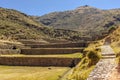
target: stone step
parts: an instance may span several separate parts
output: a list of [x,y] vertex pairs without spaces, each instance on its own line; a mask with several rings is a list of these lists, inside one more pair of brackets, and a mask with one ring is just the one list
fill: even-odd
[[110,53],[108,54],[102,54],[102,56],[115,56],[115,53]]
[[107,59],[116,58],[116,56],[102,56],[102,59]]

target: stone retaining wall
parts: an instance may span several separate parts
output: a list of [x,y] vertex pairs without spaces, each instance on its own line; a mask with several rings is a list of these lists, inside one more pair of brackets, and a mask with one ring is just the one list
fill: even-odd
[[4,55],[9,54],[20,54],[21,52],[18,48],[18,50],[6,49],[0,49],[0,54]]
[[32,55],[38,55],[45,54],[43,55],[52,54],[50,55],[55,54],[69,54],[78,52],[82,52],[83,50],[83,48],[33,48],[31,49],[21,49],[21,54]]
[[14,47],[11,45],[3,44],[1,45],[0,43],[0,49],[12,49]]
[[4,65],[17,66],[53,66],[68,67],[72,67],[79,63],[80,59],[81,58],[62,58],[48,57],[9,57],[1,56],[0,59],[0,65]]
[[68,43],[54,44],[42,44],[44,45],[40,44],[27,44],[24,46],[28,46],[32,48],[60,48],[73,47],[87,47],[88,45],[88,43],[82,42],[80,43]]

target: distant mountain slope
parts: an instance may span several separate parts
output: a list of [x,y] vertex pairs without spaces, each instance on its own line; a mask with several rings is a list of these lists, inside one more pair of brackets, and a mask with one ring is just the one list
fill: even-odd
[[15,10],[11,9],[0,8],[0,39],[5,39],[3,40],[9,39],[13,40],[13,39],[17,40],[22,39],[48,39],[52,40],[50,39],[62,39],[75,41],[76,39],[77,41],[81,40],[81,33],[76,31],[69,30],[57,29],[52,29],[54,28],[47,27],[44,25],[36,21],[31,17],[25,14]]
[[42,34],[42,32],[39,32],[35,29],[36,27],[41,28],[43,27],[43,25],[37,22],[25,14],[17,11],[15,10],[10,9],[0,8],[0,38],[3,39],[3,38],[6,39],[39,39],[43,37],[44,36],[46,35]]
[[76,30],[74,31],[84,32],[84,35],[89,35],[87,34],[94,36],[102,35],[102,33],[104,33],[108,32],[110,27],[113,26],[117,26],[120,20],[120,16],[118,16],[120,13],[120,9],[106,10],[102,10],[88,6],[86,5],[87,6],[83,6],[78,8],[74,10],[61,12],[55,12],[41,16],[42,17],[35,17],[37,21],[38,21],[44,24],[45,25],[46,25],[59,29]]
[[[98,38],[99,37],[104,37],[104,34],[108,34],[109,30],[113,27],[116,27],[120,22],[119,22],[120,20],[119,9],[117,10],[104,11],[100,10],[90,7],[86,6],[82,7],[82,8],[86,8],[85,9],[81,10],[81,7],[79,8],[78,8],[74,11],[67,11],[66,10],[65,15],[63,11],[61,14],[57,12],[58,13],[53,13],[49,14],[52,15],[49,20],[53,20],[51,18],[53,15],[53,17],[57,18],[55,22],[51,23],[54,24],[59,20],[62,22],[57,22],[61,25],[63,25],[63,28],[56,28],[50,27],[45,25],[40,22],[36,21],[36,19],[43,19],[43,17],[32,17],[18,11],[11,9],[0,8],[0,39],[13,39],[17,40],[22,39],[38,39],[36,40],[40,39],[44,40],[53,39],[63,40],[78,41],[85,41],[94,40]],[[102,13],[106,13],[107,16],[104,18],[107,20],[105,20],[99,24],[99,26],[98,27],[99,20],[97,21],[95,20],[99,18],[98,12],[99,12],[101,16],[101,12],[102,11]],[[82,17],[84,16],[83,13],[85,13],[86,11],[87,13],[85,14],[89,15],[96,13],[97,15],[90,16],[90,22],[91,20],[90,24],[88,20],[88,22],[85,22],[89,19]],[[80,28],[81,24],[78,24],[81,19],[83,20],[82,23],[83,21],[82,25],[86,25],[87,26],[81,27]],[[79,14],[83,14],[80,16],[83,18],[79,18]],[[67,23],[68,24],[63,24],[63,22]],[[63,20],[63,15],[64,17],[65,20]],[[102,17],[103,19],[99,19],[101,20],[105,19]],[[75,25],[79,25],[77,26],[75,28]],[[48,19],[49,16],[45,19]],[[92,14],[91,14],[91,10],[92,10]],[[97,25],[97,26],[94,25],[98,24]],[[67,14],[69,13],[70,15]],[[47,20],[42,20],[45,21]],[[105,21],[108,20],[110,21]],[[56,26],[59,27],[61,26]],[[90,12],[89,10],[90,8]],[[93,18],[93,22],[92,20]],[[74,17],[75,16],[77,17]],[[72,21],[74,22],[71,22]],[[67,26],[68,25],[70,26]],[[74,27],[71,27],[72,26]],[[83,11],[84,10],[84,12]]]

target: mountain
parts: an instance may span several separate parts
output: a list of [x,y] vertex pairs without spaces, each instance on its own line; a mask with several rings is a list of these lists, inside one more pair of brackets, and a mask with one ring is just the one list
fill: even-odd
[[[107,10],[101,10],[91,7],[87,6],[83,6],[71,11],[60,12],[56,12],[45,15],[41,17],[31,16],[25,14],[16,10],[10,9],[0,8],[0,39],[8,39],[12,40],[14,39],[16,40],[23,39],[46,40],[60,40],[79,41],[88,41],[95,40],[100,38],[104,38],[113,27],[115,28],[119,25],[120,17],[120,11],[119,9]],[[59,26],[56,26],[56,27],[52,24],[59,24]],[[40,23],[39,21],[40,19]],[[64,23],[66,24],[63,24]]]
[[81,40],[81,33],[76,31],[69,30],[59,29],[54,29],[44,25],[41,23],[34,20],[34,18],[32,18],[32,17],[20,12],[16,10],[10,9],[0,8],[0,39],[4,39],[5,40],[7,39],[12,40],[27,39],[34,39],[34,40],[38,39],[38,40],[42,39],[46,40],[47,39],[56,39],[60,40],[62,39],[75,41],[76,40]]
[[56,29],[62,29],[78,31],[82,33],[83,33],[83,37],[85,35],[94,36],[92,37],[97,36],[101,35],[101,37],[104,33],[108,33],[110,28],[114,26],[115,27],[119,25],[120,19],[120,9],[103,10],[88,6],[89,5],[87,5],[79,7],[74,10],[65,11],[61,12],[55,12],[44,15],[39,17],[39,16],[34,17],[36,20],[44,24],[45,25],[50,26]]
[[42,28],[43,26],[43,25],[37,22],[31,18],[27,15],[18,11],[11,9],[0,8],[0,38],[3,39],[39,39],[43,37],[44,36],[46,35],[41,33],[43,32],[39,32],[34,28]]

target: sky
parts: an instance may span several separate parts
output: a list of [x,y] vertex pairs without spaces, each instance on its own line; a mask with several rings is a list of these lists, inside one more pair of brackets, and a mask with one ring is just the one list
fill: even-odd
[[29,15],[41,16],[42,15],[47,14],[51,12],[60,11],[72,10],[78,7],[82,6],[87,5],[98,8],[103,9],[109,9],[120,8],[120,0],[0,0],[0,7],[6,8],[13,9],[20,11]]

